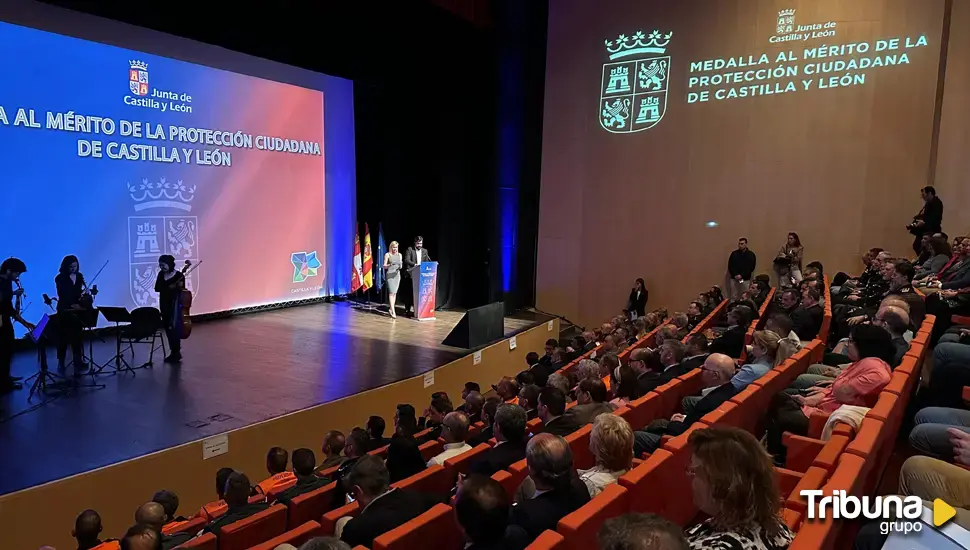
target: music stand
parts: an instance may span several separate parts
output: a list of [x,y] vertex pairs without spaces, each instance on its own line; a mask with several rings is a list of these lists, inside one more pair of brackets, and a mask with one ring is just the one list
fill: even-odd
[[56,346],[62,343],[64,337],[57,314],[50,315],[45,314],[29,334],[30,339],[37,344],[40,369],[36,374],[26,379],[24,383],[31,383],[28,398],[29,403],[37,392],[49,397],[55,393],[59,396],[65,396],[77,391],[80,387],[104,388],[104,384],[81,384],[76,376],[72,379],[56,376],[49,372],[47,361],[46,345],[48,342]]
[[110,322],[115,324],[116,348],[116,355],[112,358],[108,360],[109,363],[114,360],[116,372],[128,371],[135,375],[134,370],[124,357],[121,348],[121,323],[130,323],[131,319],[130,313],[125,307],[105,306],[100,306],[99,310],[106,321]]

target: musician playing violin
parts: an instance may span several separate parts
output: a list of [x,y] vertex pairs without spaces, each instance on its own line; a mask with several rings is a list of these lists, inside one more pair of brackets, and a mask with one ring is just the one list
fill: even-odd
[[172,354],[165,358],[165,362],[176,363],[181,362],[181,297],[182,291],[185,287],[185,279],[184,274],[175,268],[175,258],[170,255],[163,255],[159,257],[159,272],[155,285],[155,291],[159,293],[159,301],[163,324]]
[[23,290],[19,283],[19,276],[27,270],[24,262],[16,258],[9,258],[0,263],[0,394],[7,393],[21,388],[20,377],[10,376],[10,372],[15,340],[13,325],[14,320],[29,330],[33,330],[34,325],[24,320],[18,308],[14,306],[15,299],[23,296]]
[[78,313],[87,308],[82,303],[91,296],[86,290],[84,275],[79,271],[79,263],[77,257],[73,255],[63,257],[58,273],[54,280],[58,297],[57,308],[59,322],[63,335],[62,340],[57,347],[58,369],[64,371],[67,348],[70,344],[76,372],[82,372],[88,369],[83,359],[82,334],[82,323]]

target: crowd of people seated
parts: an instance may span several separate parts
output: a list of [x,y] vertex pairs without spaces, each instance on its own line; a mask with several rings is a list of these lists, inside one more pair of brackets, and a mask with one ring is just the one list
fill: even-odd
[[[611,486],[671,437],[686,434],[692,456],[686,470],[694,503],[707,519],[684,527],[650,514],[626,514],[607,520],[598,533],[599,548],[787,548],[795,535],[782,519],[776,468],[788,464],[785,434],[808,436],[813,416],[824,415],[855,428],[890,382],[927,314],[936,315],[932,338],[932,370],[916,398],[916,413],[908,437],[913,456],[904,462],[897,491],[929,500],[940,498],[957,508],[956,522],[970,528],[970,414],[963,400],[963,388],[970,385],[970,326],[962,300],[970,294],[970,239],[929,235],[918,258],[898,258],[883,249],[870,249],[863,258],[863,271],[855,278],[840,272],[828,281],[819,262],[803,263],[804,250],[793,232],[774,265],[779,286],[773,289],[768,275],[754,275],[754,255],[743,246],[732,256],[728,279],[746,284],[733,286],[727,301],[717,286],[691,300],[685,312],[645,311],[646,289],[639,278],[622,314],[565,342],[550,338],[542,351],[527,354],[523,371],[497,381],[486,394],[472,381],[463,387],[457,408],[446,392],[435,392],[420,417],[410,403],[396,406],[391,437],[385,437],[385,420],[375,415],[349,433],[326,432],[319,463],[312,450],[271,448],[266,456],[266,477],[254,483],[243,473],[224,468],[216,473],[216,499],[186,519],[178,515],[178,496],[165,490],[135,511],[135,525],[118,544],[129,549],[136,539],[170,549],[204,532],[217,533],[231,523],[336,481],[334,508],[356,500],[360,511],[337,522],[334,539],[316,539],[306,543],[371,547],[375,537],[449,501],[469,548],[523,548]],[[803,347],[817,338],[825,348],[821,362],[810,366],[772,399],[763,414],[763,439],[736,427],[696,427],[700,420],[791,359]],[[696,394],[684,396],[675,415],[632,426],[619,411],[687,375],[700,382]],[[435,467],[451,462],[486,442],[450,495],[429,495],[393,485]],[[74,533],[82,550],[102,545],[100,518],[89,509],[78,516]],[[568,438],[587,425],[591,467],[577,468]],[[513,493],[492,477],[525,460],[527,472]],[[867,524],[855,539],[858,548],[879,548],[886,537]],[[193,518],[205,518],[206,524],[195,533],[178,530]],[[422,456],[422,444],[440,442],[438,454]]]

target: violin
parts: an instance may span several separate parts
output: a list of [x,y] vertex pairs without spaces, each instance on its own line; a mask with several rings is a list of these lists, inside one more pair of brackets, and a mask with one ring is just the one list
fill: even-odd
[[[93,284],[89,286],[82,275],[78,273],[81,278],[82,289],[82,294],[79,299],[79,304],[82,309],[93,309],[94,298],[96,297],[99,291],[97,285]],[[92,282],[96,281],[107,265],[109,261],[107,259],[105,262],[96,274]]]
[[[180,300],[181,308],[178,313],[180,317],[181,327],[180,339],[188,339],[192,331],[192,323],[190,313],[193,297],[192,292],[186,288],[182,288]],[[197,264],[193,264],[190,260],[185,260],[184,264],[180,271],[186,277],[200,265],[201,261]]]

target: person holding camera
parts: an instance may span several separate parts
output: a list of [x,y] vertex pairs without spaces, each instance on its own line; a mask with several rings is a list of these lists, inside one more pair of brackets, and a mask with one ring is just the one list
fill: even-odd
[[802,280],[801,272],[802,268],[803,252],[803,247],[800,241],[798,234],[794,232],[789,232],[787,238],[786,243],[780,249],[774,261],[774,269],[778,279],[778,286],[782,288],[787,288],[797,284]]
[[925,186],[920,191],[924,204],[920,211],[906,227],[915,237],[913,244],[913,249],[916,254],[921,253],[923,235],[926,234],[932,235],[941,232],[942,228],[943,208],[943,204],[940,198],[936,194],[934,186]]

